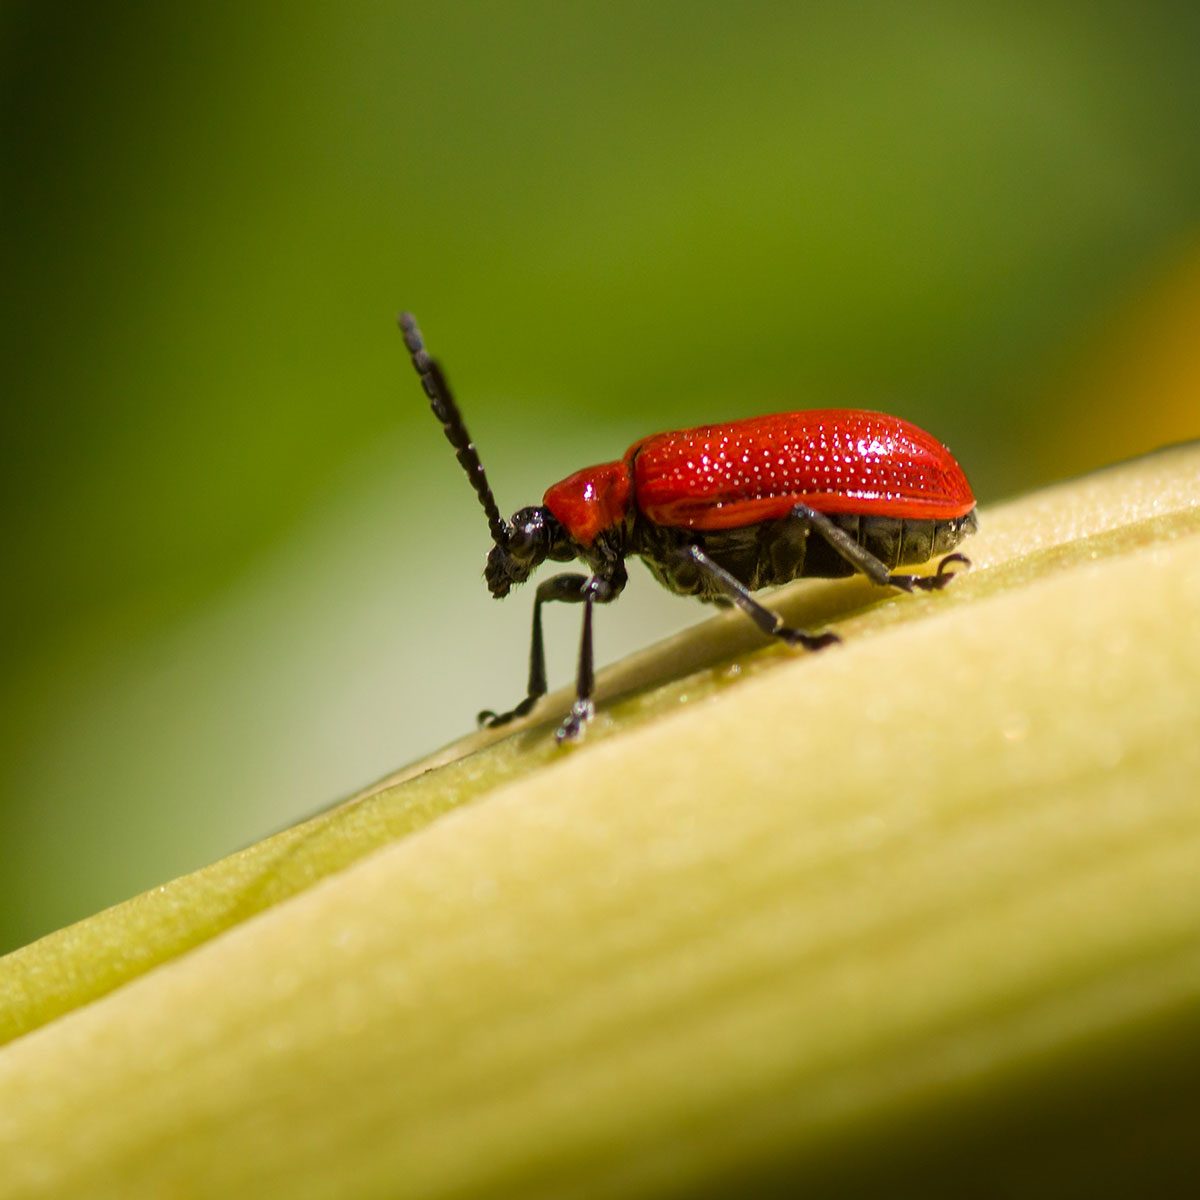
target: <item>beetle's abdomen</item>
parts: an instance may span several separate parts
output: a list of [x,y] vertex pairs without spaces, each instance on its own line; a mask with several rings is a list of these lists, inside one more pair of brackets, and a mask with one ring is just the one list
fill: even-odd
[[[706,555],[751,591],[787,583],[803,577],[838,578],[854,575],[857,569],[802,519],[784,519],[728,529],[690,532],[654,524],[640,527],[641,555],[656,579],[671,591],[725,604],[723,593],[712,588],[687,555],[678,551],[691,543],[701,547]],[[977,527],[974,512],[956,518],[933,520],[835,514],[830,520],[888,569],[918,565],[952,550]]]
[[635,503],[642,515],[655,524],[701,530],[731,529],[787,516],[800,502],[827,514],[849,513],[902,519],[945,520],[964,516],[976,503],[963,471],[946,447],[931,435],[900,418],[861,410],[810,410],[664,433],[639,441],[625,457],[631,468]]

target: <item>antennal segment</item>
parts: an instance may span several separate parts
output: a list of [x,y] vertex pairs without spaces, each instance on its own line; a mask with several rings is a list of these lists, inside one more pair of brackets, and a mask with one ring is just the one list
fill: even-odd
[[484,469],[441,367],[427,352],[420,331],[412,314],[406,312],[399,315],[398,325],[434,414],[442,424],[446,438],[455,450],[458,461],[464,470],[484,510],[493,541],[503,549],[507,544],[508,529],[499,511]]

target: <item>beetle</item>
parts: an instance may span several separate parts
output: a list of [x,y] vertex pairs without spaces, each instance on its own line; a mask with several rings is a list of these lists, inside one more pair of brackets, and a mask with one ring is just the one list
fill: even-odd
[[[627,584],[626,558],[639,556],[662,585],[675,593],[742,610],[764,634],[815,651],[841,641],[835,634],[795,630],[751,593],[801,577],[837,578],[860,573],[876,584],[906,591],[942,589],[953,576],[950,564],[970,565],[962,553],[948,553],[976,528],[975,499],[962,469],[946,447],[925,431],[897,417],[865,410],[829,409],[784,413],[661,433],[635,442],[621,459],[586,468],[548,487],[540,505],[521,508],[506,522],[498,509],[487,476],[440,365],[428,354],[414,316],[404,312],[397,320],[424,391],[483,508],[493,543],[483,572],[492,597],[503,598],[545,561],[583,561],[588,573],[558,573],[538,585],[535,595],[527,695],[509,711],[479,713],[479,724],[497,728],[529,713],[547,690],[541,609],[550,601],[584,605],[574,704],[555,734],[559,743],[577,740],[594,714],[593,606],[615,600]],[[896,574],[894,568],[922,563],[944,553],[933,575]]]

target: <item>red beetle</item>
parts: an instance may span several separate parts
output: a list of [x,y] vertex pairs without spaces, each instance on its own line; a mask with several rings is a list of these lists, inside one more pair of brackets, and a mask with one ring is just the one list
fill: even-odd
[[804,576],[832,578],[862,573],[875,583],[908,591],[942,589],[952,576],[948,564],[969,562],[961,553],[944,554],[934,575],[892,574],[894,567],[918,564],[949,551],[977,527],[974,496],[961,468],[944,444],[902,419],[875,412],[837,409],[785,413],[658,434],[635,443],[620,460],[584,469],[549,487],[540,506],[521,508],[507,523],[502,519],[481,463],[439,364],[428,355],[413,316],[401,314],[400,327],[427,396],[484,508],[493,542],[484,573],[492,596],[502,598],[545,560],[585,562],[590,574],[557,574],[538,585],[534,607],[528,695],[509,712],[481,712],[480,722],[495,727],[527,714],[547,690],[541,612],[548,600],[585,605],[575,704],[555,735],[560,742],[577,738],[593,714],[592,608],[615,599],[628,582],[624,559],[637,554],[663,586],[674,592],[741,608],[764,633],[813,651],[841,640],[833,633],[812,634],[787,627],[780,616],[758,602],[751,592]]

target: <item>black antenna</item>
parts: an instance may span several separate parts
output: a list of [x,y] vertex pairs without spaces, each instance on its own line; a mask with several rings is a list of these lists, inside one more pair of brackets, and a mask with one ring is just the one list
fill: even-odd
[[484,510],[493,541],[503,549],[507,544],[508,529],[499,511],[483,467],[441,367],[427,352],[420,331],[412,314],[406,312],[399,315],[398,324],[434,414],[442,424],[447,439],[455,450],[457,459],[464,470]]

